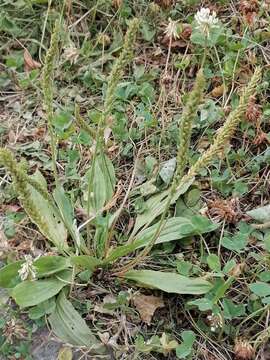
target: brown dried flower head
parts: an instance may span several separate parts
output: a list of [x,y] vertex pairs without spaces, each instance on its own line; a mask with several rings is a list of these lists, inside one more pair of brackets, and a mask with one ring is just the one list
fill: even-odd
[[235,359],[238,360],[250,360],[254,359],[255,353],[255,351],[251,344],[246,340],[242,340],[240,339],[236,341],[234,349]]
[[239,204],[239,200],[237,198],[233,198],[229,200],[218,199],[212,200],[208,202],[207,207],[206,215],[214,221],[217,222],[224,221],[227,223],[234,223],[238,222],[242,215]]
[[262,114],[260,105],[257,104],[255,96],[251,96],[248,103],[247,110],[245,115],[247,120],[253,123],[257,123],[260,119]]
[[249,25],[253,25],[255,18],[258,13],[260,6],[258,0],[244,0],[240,1],[239,9],[242,14],[243,14],[246,21]]

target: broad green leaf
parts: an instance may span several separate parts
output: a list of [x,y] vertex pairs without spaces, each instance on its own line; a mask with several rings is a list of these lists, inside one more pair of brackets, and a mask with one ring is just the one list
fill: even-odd
[[[153,221],[155,219],[164,212],[167,204],[168,198],[169,193],[170,189],[168,189],[159,194],[157,194],[151,197],[145,202],[146,210],[141,214],[137,216],[133,231],[131,237],[138,233],[141,228],[146,225],[150,225]],[[179,196],[185,193],[194,181],[194,178],[193,178],[188,182],[180,189],[178,189],[171,202],[172,205],[179,197]]]
[[224,266],[222,272],[225,274],[229,274],[232,269],[237,265],[236,261],[233,259],[229,260]]
[[73,265],[76,265],[89,270],[93,271],[99,266],[103,263],[98,259],[92,256],[84,255],[80,255],[78,256],[73,256],[71,257],[71,261]]
[[185,359],[186,358],[192,353],[193,345],[196,339],[195,333],[193,331],[187,330],[189,331],[183,331],[181,334],[183,341],[178,347],[177,345],[176,352],[177,358],[181,359]]
[[22,265],[24,261],[19,261],[12,263],[0,268],[0,287],[5,288],[12,288],[16,286],[17,284],[21,282],[18,272]]
[[221,265],[219,257],[215,254],[211,254],[209,255],[208,255],[207,259],[207,263],[210,269],[213,271],[217,272],[221,271]]
[[245,310],[245,305],[243,304],[236,304],[232,302],[232,300],[225,298],[224,298],[222,303],[223,303],[224,314],[224,318],[227,319],[231,320],[245,315],[246,311]]
[[67,258],[60,256],[44,256],[34,261],[33,265],[36,267],[38,277],[48,276],[59,272],[69,268],[71,266],[69,258]]
[[238,233],[231,237],[226,236],[222,238],[221,242],[222,246],[230,250],[240,253],[245,249],[248,243],[248,237],[250,237],[246,234],[243,234],[239,232],[240,233]]
[[261,272],[258,276],[261,281],[265,282],[269,282],[270,280],[270,271],[265,271]]
[[38,319],[44,316],[45,315],[51,314],[55,309],[56,304],[55,303],[55,298],[53,297],[29,309],[28,314],[29,318],[33,320]]
[[193,266],[194,265],[190,262],[183,260],[178,260],[174,263],[176,263],[177,270],[180,275],[187,276],[189,275]]
[[150,41],[154,38],[156,31],[153,27],[152,29],[151,26],[148,22],[144,21],[143,20],[142,25],[140,30],[144,40],[146,41]]
[[259,281],[249,285],[250,290],[255,294],[260,297],[265,297],[270,295],[270,284],[263,282],[262,282]]
[[173,158],[169,160],[162,164],[162,166],[159,172],[159,175],[163,181],[168,186],[173,177],[176,165],[176,158]]
[[74,216],[74,211],[69,199],[65,193],[63,187],[59,186],[53,191],[53,195],[55,200],[57,204],[61,214],[63,218],[69,225],[73,226]]
[[95,227],[95,233],[93,243],[94,241],[95,247],[95,253],[98,258],[103,258],[104,256],[105,245],[108,237],[109,235],[109,221],[110,217],[109,215],[105,215],[105,216],[101,215],[97,216],[94,223]]
[[[198,216],[193,216],[193,219],[187,219],[182,217],[172,218],[167,220],[154,244],[158,244],[181,239],[193,235],[206,233],[214,230],[218,228],[218,225],[213,223],[205,217],[197,215]],[[112,250],[108,257],[106,258],[105,262],[108,263],[128,254],[135,250],[146,246],[155,234],[158,224],[155,224],[137,234],[133,242],[129,244],[122,245]]]
[[222,279],[216,279],[216,282],[213,289],[212,288],[211,295],[212,295],[211,300],[214,302],[212,303],[216,303],[222,298],[223,298],[226,292],[231,286],[231,285],[235,279],[233,278],[235,277],[231,276],[225,281]]
[[270,251],[270,234],[267,234],[264,238],[264,244],[265,248],[269,253]]
[[266,205],[266,206],[261,207],[248,211],[249,212],[245,213],[253,219],[262,223],[270,221],[270,205]]
[[93,351],[93,353],[103,354],[107,352],[105,346],[96,338],[78,312],[74,308],[71,303],[67,300],[63,291],[59,295],[56,304],[56,308],[54,312],[50,315],[48,319],[51,326],[53,332],[63,341],[72,345],[77,346],[85,346]]
[[212,310],[214,304],[213,303],[210,299],[204,298],[199,299],[193,300],[188,302],[187,305],[192,306],[196,306],[198,307],[200,311],[205,311]]
[[88,201],[88,189],[90,189],[90,207],[91,211],[96,212],[100,210],[112,197],[115,189],[116,181],[115,173],[113,165],[110,159],[106,155],[102,153],[95,158],[94,162],[89,170],[87,174],[89,184],[86,194],[86,201]]
[[203,207],[203,203],[201,200],[201,192],[197,187],[191,186],[187,192],[176,201],[175,210],[175,216],[177,217],[179,216],[189,218],[193,218],[194,214],[199,213],[199,210]]
[[79,249],[80,249],[81,245],[80,237],[75,224],[74,219],[74,210],[71,203],[64,190],[62,186],[57,186],[53,193],[54,198],[59,210],[64,223],[69,232],[76,244]]
[[124,274],[124,278],[135,281],[141,284],[162,290],[163,291],[170,293],[187,294],[191,294],[195,295],[204,294],[211,290],[213,284],[201,278],[190,278],[174,273],[168,272],[164,272],[148,270],[133,270]]
[[138,244],[141,245],[142,243],[141,241],[140,244],[137,240],[136,242],[119,246],[112,250],[111,251],[108,256],[109,257],[105,258],[104,263],[109,264],[114,261],[123,256],[125,256],[134,251],[139,247]]
[[[157,244],[177,240],[193,235],[206,233],[214,230],[218,228],[218,224],[215,224],[205,217],[198,215],[192,217],[192,219],[188,219],[183,217],[177,217],[168,219],[162,229],[160,234],[155,242]],[[146,245],[151,240],[155,233],[160,223],[157,223],[142,231],[135,237],[135,241],[138,240],[142,243],[138,248]]]
[[[52,278],[44,280],[29,281],[29,280],[21,282],[21,283],[11,290],[10,294],[21,308],[37,305],[54,296],[59,293],[62,288],[67,285],[67,281],[71,274],[69,271],[67,274],[65,270],[65,273],[60,273],[58,278]],[[61,277],[64,280],[60,280]]]
[[[55,245],[58,249],[63,250],[67,250],[68,247],[66,242],[67,238],[67,234],[65,226],[62,221],[58,213],[52,203],[47,200],[32,186],[28,183],[28,189],[31,195],[31,199],[35,205],[37,210],[40,215],[42,219],[43,223],[36,223],[31,216],[31,212],[28,211],[26,204],[23,204],[25,210],[28,214],[32,221],[36,224],[43,235]],[[36,172],[32,177],[41,184],[46,191],[46,182],[44,178],[40,172]]]

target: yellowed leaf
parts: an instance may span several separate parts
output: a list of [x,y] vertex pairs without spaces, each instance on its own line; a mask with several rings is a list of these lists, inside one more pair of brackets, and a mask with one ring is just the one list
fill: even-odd
[[141,294],[138,294],[133,297],[133,302],[140,315],[142,321],[143,321],[150,326],[152,318],[157,308],[164,307],[165,305],[162,299],[158,297],[145,295]]
[[26,72],[30,72],[30,71],[41,67],[41,64],[33,59],[31,55],[27,49],[25,49],[24,52],[24,71]]
[[163,350],[163,354],[166,355],[168,354],[178,346],[178,342],[175,340],[170,340],[167,334],[165,333],[163,333],[160,339],[160,342],[162,346]]
[[71,348],[70,348],[66,346],[62,347],[61,347],[58,354],[57,360],[72,360],[73,357]]

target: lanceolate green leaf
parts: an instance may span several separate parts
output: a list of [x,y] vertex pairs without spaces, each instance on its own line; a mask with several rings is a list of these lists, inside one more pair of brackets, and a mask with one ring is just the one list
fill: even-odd
[[[183,217],[177,217],[168,219],[165,224],[160,234],[155,243],[156,244],[177,240],[181,239],[185,237],[200,234],[206,233],[214,230],[218,228],[218,225],[213,223],[205,217],[199,215],[195,215],[190,219]],[[143,244],[137,247],[145,246],[151,239],[154,235],[159,224],[158,223],[142,231],[135,237],[135,241],[140,240]]]
[[63,341],[76,346],[85,346],[90,349],[92,349],[93,353],[100,354],[106,353],[106,349],[104,345],[101,344],[91,331],[84,320],[83,320],[78,312],[74,308],[71,303],[67,300],[63,291],[62,291],[58,297],[55,310],[48,319],[52,329],[55,334]]
[[34,261],[33,265],[36,267],[38,277],[43,277],[51,275],[62,271],[71,267],[70,259],[65,257],[59,256],[44,256]]
[[23,263],[23,261],[18,261],[13,263],[12,263],[5,266],[0,269],[0,287],[5,288],[12,288],[18,284],[21,281],[19,276],[18,272],[21,267],[21,266]]
[[66,271],[59,274],[59,278],[52,278],[44,280],[29,281],[29,280],[21,282],[21,283],[11,290],[10,294],[21,308],[32,306],[34,306],[54,296],[59,293],[62,288],[67,285],[67,281],[71,279],[71,272],[66,272]]
[[111,199],[113,195],[116,182],[115,173],[113,165],[111,161],[105,154],[101,153],[95,158],[92,166],[89,170],[88,175],[89,186],[90,194],[89,198],[91,211],[97,212],[99,210]]
[[[160,234],[157,239],[155,243],[156,244],[177,240],[193,235],[206,233],[214,230],[218,228],[218,225],[213,223],[205,217],[199,215],[195,215],[192,219],[188,219],[183,217],[172,218],[167,221],[162,229]],[[148,244],[155,232],[157,228],[158,224],[155,224],[144,230],[138,233],[132,243],[119,246],[111,251],[106,259],[105,258],[105,263],[109,263],[118,259],[119,257],[124,256],[140,248],[144,247]]]
[[[31,194],[31,199],[34,203],[37,210],[41,216],[43,221],[46,225],[46,229],[42,224],[36,224],[39,228],[43,235],[55,245],[58,249],[63,250],[67,250],[68,247],[66,242],[67,238],[67,234],[65,226],[62,221],[59,215],[53,205],[38,192],[32,185],[28,184],[28,187]],[[46,182],[44,178],[41,173],[37,172],[32,177],[37,181],[46,189]]]
[[72,264],[75,265],[79,266],[85,269],[87,269],[93,271],[99,266],[102,264],[102,261],[92,256],[84,255],[81,255],[77,256],[72,256],[71,259]]
[[[162,214],[166,207],[168,199],[170,189],[168,189],[159,194],[154,195],[147,200],[145,204],[146,205],[146,209],[143,213],[138,215],[136,219],[135,225],[133,230],[132,235],[133,236],[138,233],[139,230],[146,225],[150,225],[158,216]],[[172,205],[179,197],[179,196],[185,193],[194,181],[194,177],[192,179],[177,191],[171,202]]]
[[210,291],[213,286],[211,283],[201,278],[191,278],[180,275],[170,272],[164,272],[148,270],[133,270],[128,272],[124,276],[124,278],[135,281],[143,285],[161,290],[169,293],[186,294],[197,295],[204,294]]
[[69,232],[78,248],[80,249],[81,245],[80,236],[78,232],[76,227],[76,223],[74,221],[74,210],[70,201],[64,190],[62,186],[56,186],[58,187],[54,190],[53,195],[59,210],[64,223]]

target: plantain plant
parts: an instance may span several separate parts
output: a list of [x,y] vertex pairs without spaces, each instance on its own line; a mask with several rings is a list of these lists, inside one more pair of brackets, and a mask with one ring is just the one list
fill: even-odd
[[[51,40],[51,44],[45,60],[42,83],[44,102],[51,141],[51,148],[55,186],[52,192],[48,191],[45,178],[38,171],[33,175],[28,175],[24,165],[16,161],[14,155],[7,149],[0,149],[0,162],[12,177],[14,187],[22,206],[31,220],[57,252],[54,256],[43,256],[37,259],[27,258],[7,265],[0,270],[0,286],[8,289],[10,295],[21,308],[27,308],[33,318],[37,313],[47,316],[50,325],[55,334],[70,344],[90,348],[93,353],[106,355],[108,350],[97,338],[67,298],[68,290],[77,284],[78,274],[82,271],[88,270],[89,276],[93,275],[97,269],[102,268],[112,277],[117,277],[172,293],[195,295],[204,294],[210,291],[213,286],[210,279],[195,277],[189,278],[170,272],[147,270],[134,270],[145,258],[156,244],[177,240],[215,230],[218,226],[202,216],[197,215],[190,219],[173,216],[170,210],[175,201],[189,189],[199,171],[207,166],[227,144],[241,120],[250,97],[255,94],[261,75],[260,69],[256,69],[250,82],[243,92],[238,106],[228,117],[209,148],[186,173],[192,126],[198,107],[202,100],[205,84],[203,69],[198,72],[193,90],[190,94],[179,127],[179,144],[176,170],[170,186],[164,191],[150,197],[146,202],[146,210],[137,216],[134,227],[126,243],[119,245],[115,242],[115,226],[123,208],[124,203],[114,212],[110,211],[110,204],[116,190],[116,176],[113,164],[106,153],[106,144],[104,133],[109,124],[114,102],[116,88],[127,64],[132,60],[132,48],[140,22],[134,18],[130,23],[126,34],[122,51],[115,63],[109,76],[102,115],[96,129],[92,128],[81,116],[79,107],[75,104],[75,120],[78,126],[88,132],[95,141],[95,145],[90,166],[84,177],[88,181],[86,193],[82,200],[86,216],[86,220],[78,225],[73,204],[62,186],[57,170],[57,138],[54,132],[52,122],[54,114],[53,103],[53,71],[59,40],[60,22],[56,24]],[[118,234],[118,238],[123,238],[123,234]]]

